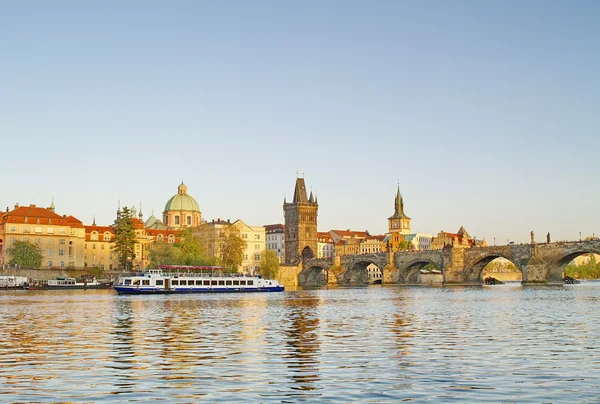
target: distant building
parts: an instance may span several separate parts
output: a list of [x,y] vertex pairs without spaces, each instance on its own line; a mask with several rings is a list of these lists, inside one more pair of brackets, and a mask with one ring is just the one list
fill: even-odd
[[283,207],[285,222],[285,264],[295,264],[302,260],[316,257],[318,249],[317,234],[317,225],[318,203],[312,192],[308,198],[304,178],[297,178],[295,188],[293,200],[289,204],[284,197]]
[[415,250],[424,251],[431,249],[431,241],[434,236],[430,234],[416,233],[413,234],[405,235],[405,240],[413,245]]
[[280,263],[284,261],[285,257],[285,226],[282,224],[274,224],[270,225],[266,225],[264,226],[266,234],[266,249],[274,251],[276,253]]
[[434,237],[431,242],[430,247],[431,250],[437,250],[441,249],[445,247],[464,247],[487,246],[487,242],[485,239],[481,241],[477,240],[469,235],[462,225],[459,230],[455,233],[451,233],[443,231],[440,231],[437,236]]
[[328,232],[334,243],[334,256],[354,255],[359,254],[361,250],[360,245],[364,239],[369,236],[368,231],[355,231],[349,229],[345,230],[332,230]]
[[41,268],[59,268],[84,269],[84,254],[85,230],[81,221],[72,216],[61,216],[55,213],[54,203],[48,208],[37,207],[34,203],[28,206],[15,205],[13,210],[0,214],[0,264],[9,264],[11,257],[7,250],[16,240],[27,241],[37,244],[43,250],[43,258]]
[[376,236],[368,236],[363,239],[360,245],[360,254],[373,254],[382,252],[382,245],[384,238],[385,240],[385,235],[378,235]]
[[222,259],[225,252],[223,249],[225,239],[232,228],[236,229],[242,239],[246,244],[243,254],[242,264],[238,268],[238,272],[253,274],[257,272],[260,266],[262,257],[262,253],[266,248],[266,229],[262,226],[250,226],[239,219],[233,223],[229,220],[226,221],[219,219],[204,223],[202,232],[197,234],[203,237],[203,243],[207,248],[207,255]]
[[318,251],[317,258],[330,258],[334,256],[334,243],[329,233],[325,232],[317,232]]
[[166,225],[170,229],[179,229],[189,227],[194,227],[199,226],[202,222],[202,215],[198,203],[192,196],[188,195],[188,190],[186,185],[182,183],[178,187],[178,192],[166,202],[163,214],[163,220],[162,224]]

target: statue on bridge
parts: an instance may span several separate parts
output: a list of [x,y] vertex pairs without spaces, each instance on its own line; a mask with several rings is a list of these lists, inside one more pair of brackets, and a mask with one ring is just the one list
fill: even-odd
[[551,243],[550,233],[548,231],[546,239],[547,241],[547,243]]
[[534,244],[535,242],[534,234],[533,230],[530,232],[531,244]]

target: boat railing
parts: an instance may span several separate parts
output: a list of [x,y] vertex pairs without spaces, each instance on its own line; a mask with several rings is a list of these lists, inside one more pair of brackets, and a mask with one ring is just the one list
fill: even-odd
[[146,272],[127,273],[121,274],[121,278],[130,277],[149,277],[158,275],[162,277],[173,278],[197,277],[208,278],[254,278],[258,276],[241,274],[237,273],[223,273],[201,272],[164,272],[160,273],[161,274]]

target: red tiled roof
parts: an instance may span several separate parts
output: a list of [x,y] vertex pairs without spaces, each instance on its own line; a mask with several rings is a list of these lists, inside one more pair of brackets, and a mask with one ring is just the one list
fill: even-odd
[[278,230],[284,231],[285,227],[283,224],[272,224],[270,225],[266,225],[262,226],[265,228],[267,234],[268,233],[275,232],[279,232]]
[[[27,206],[18,206],[13,210],[5,213],[0,219],[0,223],[17,223],[40,224],[44,224],[61,225],[65,226],[74,224],[73,220],[69,223],[67,217],[61,216],[49,209],[38,207],[34,204]],[[82,223],[74,218],[73,219],[80,223]]]
[[331,230],[341,237],[350,237],[354,236],[362,238],[364,238],[368,236],[368,232],[364,231],[360,231],[342,230]]

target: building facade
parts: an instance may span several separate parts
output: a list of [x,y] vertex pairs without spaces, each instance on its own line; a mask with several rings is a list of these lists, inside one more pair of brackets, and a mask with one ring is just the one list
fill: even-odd
[[266,248],[266,230],[264,226],[250,226],[239,219],[233,223],[229,220],[225,221],[220,219],[207,222],[194,232],[201,240],[207,254],[220,260],[222,259],[225,253],[226,244],[225,242],[228,235],[232,231],[239,235],[245,243],[243,251],[242,263],[237,269],[239,273],[255,274],[261,265],[262,253]]
[[280,263],[284,262],[285,256],[285,226],[282,224],[274,224],[270,225],[265,225],[266,239],[266,249],[271,250],[275,252],[278,258]]
[[332,258],[334,255],[334,244],[333,240],[328,232],[318,232],[317,235],[318,251],[317,258]]
[[297,178],[294,193],[293,201],[288,204],[284,197],[283,207],[285,222],[285,264],[296,264],[301,260],[315,258],[318,250],[317,233],[318,202],[311,192],[308,198],[304,178]]
[[9,264],[12,258],[8,250],[16,240],[27,241],[37,244],[43,252],[42,269],[54,268],[77,269],[84,269],[84,257],[85,229],[81,221],[72,216],[61,216],[55,213],[54,203],[50,208],[37,207],[34,203],[28,206],[15,205],[13,210],[4,212],[0,218],[0,263],[4,265]]

